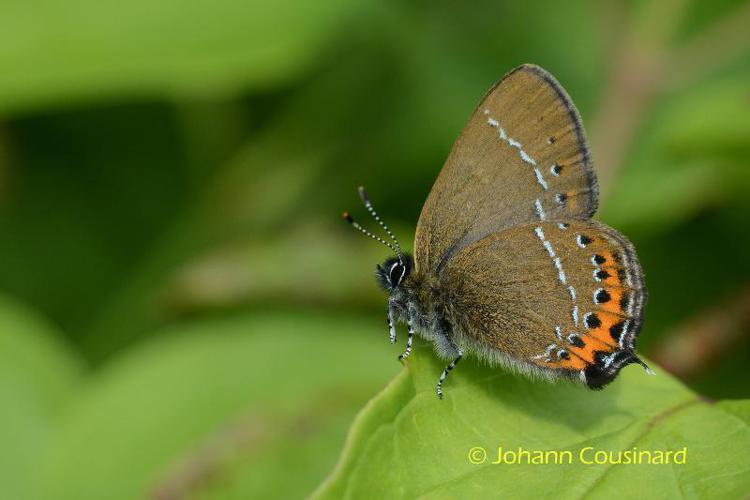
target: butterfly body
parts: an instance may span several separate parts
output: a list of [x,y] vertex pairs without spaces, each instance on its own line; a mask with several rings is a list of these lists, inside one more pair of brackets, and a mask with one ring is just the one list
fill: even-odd
[[[388,271],[394,264],[393,259],[389,259],[382,266],[378,266],[376,273],[377,281],[388,294],[389,324],[394,320],[411,325],[416,333],[426,340],[432,342],[439,357],[449,361],[454,359],[458,354],[455,343],[450,342],[456,337],[451,321],[453,317],[450,307],[450,298],[445,295],[445,289],[435,277],[427,274],[408,271],[401,282],[390,280]],[[404,260],[409,263],[413,262],[411,256],[404,254]]]
[[510,72],[485,95],[457,140],[424,205],[417,228],[413,258],[403,253],[392,234],[377,216],[363,191],[359,191],[366,206],[394,241],[395,247],[366,231],[347,216],[357,228],[392,248],[398,254],[377,268],[376,278],[388,295],[388,319],[392,342],[396,339],[394,321],[401,320],[409,326],[408,346],[401,359],[410,355],[412,336],[416,333],[434,343],[437,355],[451,362],[439,379],[438,396],[444,379],[465,353],[525,374],[551,379],[566,378],[579,381],[591,388],[600,388],[612,381],[623,367],[634,362],[645,366],[635,353],[635,341],[641,326],[646,295],[642,272],[634,248],[622,234],[602,223],[590,220],[598,205],[597,183],[580,118],[568,95],[551,75],[537,66],[523,65]]

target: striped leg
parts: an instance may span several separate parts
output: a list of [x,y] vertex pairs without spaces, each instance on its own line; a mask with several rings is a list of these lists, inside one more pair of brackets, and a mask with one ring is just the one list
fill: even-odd
[[414,331],[411,321],[408,321],[408,333],[406,349],[398,358],[399,361],[406,359],[410,355],[412,350],[412,346]]
[[454,369],[458,362],[462,359],[463,353],[460,349],[457,349],[458,355],[442,372],[437,385],[437,395],[439,399],[443,398],[442,384],[450,372]]
[[389,302],[387,313],[387,322],[389,330],[389,337],[391,343],[396,343],[396,331],[393,319],[393,312],[391,306]]

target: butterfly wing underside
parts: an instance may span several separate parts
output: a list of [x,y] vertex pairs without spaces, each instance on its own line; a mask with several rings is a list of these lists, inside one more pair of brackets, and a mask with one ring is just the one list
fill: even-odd
[[510,72],[488,92],[470,118],[456,142],[424,205],[418,224],[415,239],[415,263],[418,270],[439,272],[442,266],[463,247],[491,233],[536,220],[588,220],[597,208],[597,187],[580,118],[570,98],[551,75],[537,66],[523,65]]
[[547,222],[539,221],[493,233],[461,249],[445,266],[441,280],[451,307],[450,321],[459,340],[474,347],[477,353],[492,360],[505,355],[538,371],[580,378],[591,387],[598,388],[610,382],[624,365],[639,361],[634,352],[634,344],[640,328],[646,295],[641,268],[632,245],[614,229],[595,221]]

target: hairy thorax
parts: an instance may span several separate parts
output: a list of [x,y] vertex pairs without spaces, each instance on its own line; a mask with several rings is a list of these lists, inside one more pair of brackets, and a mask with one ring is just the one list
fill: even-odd
[[419,335],[426,340],[434,343],[437,354],[444,359],[452,359],[455,355],[455,348],[450,345],[450,341],[456,340],[456,331],[452,324],[449,305],[441,294],[445,287],[440,287],[437,279],[415,271],[405,279],[401,286],[391,292],[389,296],[389,301],[394,308],[398,319],[404,322],[411,320],[411,324]]

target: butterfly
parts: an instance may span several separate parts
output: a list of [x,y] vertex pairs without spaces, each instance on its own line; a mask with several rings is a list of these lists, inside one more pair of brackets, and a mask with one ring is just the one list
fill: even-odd
[[390,238],[390,242],[366,230],[346,212],[343,217],[359,231],[387,246],[396,254],[376,267],[376,281],[388,294],[387,319],[391,343],[396,341],[395,321],[403,321],[409,328],[404,360],[411,354],[414,333],[433,343],[438,356],[449,363],[439,377],[436,392],[441,399],[443,381],[467,353],[519,373],[552,380],[564,378],[576,380],[595,390],[609,384],[626,364],[637,363],[653,373],[635,352],[635,343],[642,324],[647,293],[643,273],[633,245],[615,229],[591,219],[598,207],[597,181],[579,113],[566,92],[552,75],[536,65],[521,65],[507,74],[487,92],[457,139],[423,207],[416,230],[413,256],[402,251],[396,238],[376,212],[362,187],[358,190],[365,207]]

